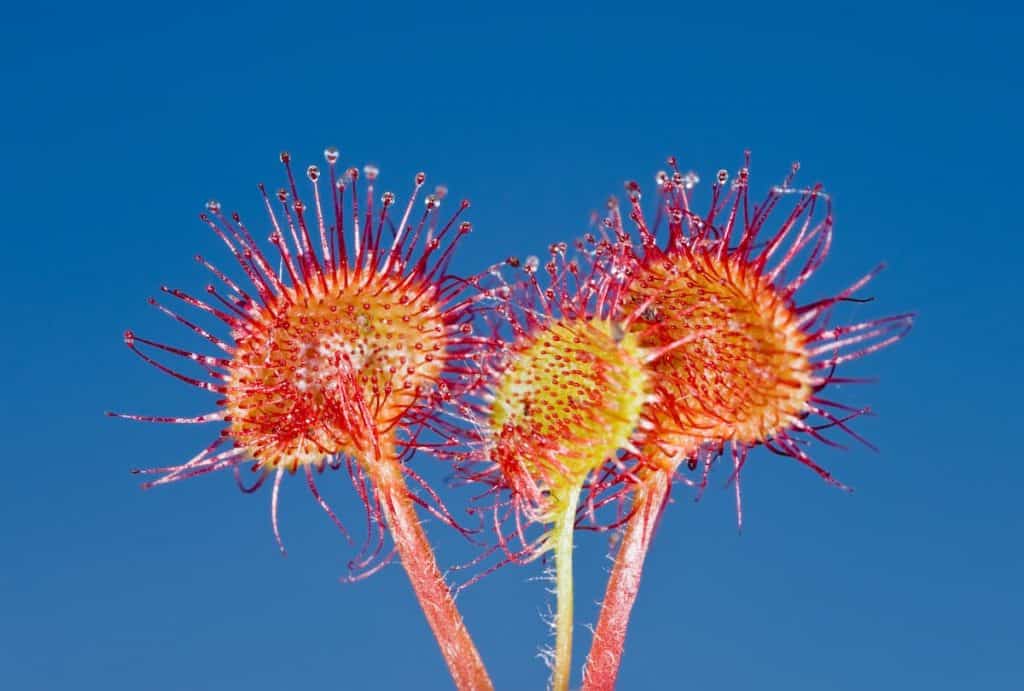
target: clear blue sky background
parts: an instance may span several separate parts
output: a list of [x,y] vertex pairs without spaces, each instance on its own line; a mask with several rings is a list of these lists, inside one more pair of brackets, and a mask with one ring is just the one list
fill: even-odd
[[[625,656],[623,689],[1019,689],[1022,609],[1021,320],[1021,14],[1008,3],[652,3],[619,2],[589,9],[442,7],[442,3],[328,3],[296,11],[281,2],[212,8],[196,4],[23,3],[5,8],[0,30],[3,236],[7,290],[0,292],[2,315],[4,489],[0,511],[0,685],[10,689],[122,689],[447,688],[445,669],[398,566],[356,586],[337,583],[350,553],[298,481],[285,484],[281,522],[290,556],[279,557],[269,527],[269,493],[242,496],[226,474],[143,493],[128,468],[181,462],[207,438],[204,430],[135,425],[101,417],[106,408],[182,415],[207,409],[210,399],[145,367],[120,344],[123,328],[179,344],[193,341],[144,304],[162,282],[200,290],[207,280],[190,259],[197,251],[225,263],[223,252],[195,215],[213,195],[263,228],[254,182],[278,182],[277,152],[288,147],[300,162],[316,162],[324,145],[339,145],[345,162],[380,164],[385,185],[404,194],[416,169],[471,200],[475,230],[455,262],[466,273],[507,254],[526,254],[583,232],[590,213],[628,177],[648,184],[668,153],[704,173],[738,166],[743,148],[754,150],[753,187],[765,190],[798,157],[805,181],[824,180],[836,199],[837,236],[831,260],[803,295],[821,297],[883,259],[890,264],[854,317],[917,309],[920,319],[910,339],[850,371],[881,376],[881,383],[836,394],[880,413],[859,426],[883,451],[819,452],[818,457],[858,491],[847,497],[791,462],[758,452],[746,476],[746,531],[738,537],[727,490],[671,506],[654,546]],[[548,601],[537,568],[503,570],[462,596],[465,614],[500,689],[542,689],[547,673],[534,654],[549,634],[539,618]],[[584,534],[578,550],[579,622],[593,621],[607,566],[605,538]],[[462,542],[433,522],[441,560],[453,564],[470,553]],[[351,523],[360,513],[339,476],[327,492]],[[582,664],[588,632],[580,625],[577,663]]]

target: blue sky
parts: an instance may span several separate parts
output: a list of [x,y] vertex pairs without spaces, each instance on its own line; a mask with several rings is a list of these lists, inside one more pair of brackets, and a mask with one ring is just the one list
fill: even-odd
[[[207,281],[190,257],[226,258],[195,215],[212,195],[260,220],[256,181],[279,181],[278,151],[289,148],[298,162],[316,162],[324,145],[338,145],[346,162],[379,164],[384,182],[402,192],[417,169],[471,201],[474,227],[454,266],[467,273],[508,254],[527,254],[582,233],[593,211],[629,177],[648,184],[669,153],[705,175],[739,165],[744,147],[753,149],[753,188],[766,190],[799,158],[804,182],[822,180],[834,196],[837,234],[831,258],[803,295],[821,298],[884,259],[889,265],[854,316],[917,310],[920,321],[907,341],[849,369],[882,381],[835,394],[879,412],[858,427],[882,452],[819,450],[817,457],[857,491],[848,497],[791,462],[756,452],[746,475],[745,531],[737,536],[729,491],[671,505],[653,547],[623,666],[622,689],[1020,689],[1022,470],[1019,451],[1022,332],[1018,256],[1023,244],[1017,194],[1022,152],[1020,10],[1002,3],[766,5],[761,3],[617,3],[572,11],[520,4],[515,8],[334,2],[293,11],[285,3],[236,5],[44,3],[7,8],[0,32],[5,267],[2,416],[7,483],[0,509],[0,672],[8,689],[447,688],[446,672],[398,566],[356,585],[339,585],[349,551],[297,481],[282,491],[282,527],[290,555],[279,556],[269,528],[269,494],[241,495],[227,474],[142,493],[129,468],[180,463],[205,441],[203,430],[134,425],[101,417],[107,408],[184,415],[206,409],[210,399],[145,367],[120,344],[125,327],[177,344],[189,338],[144,304],[163,282],[199,290]],[[549,638],[540,616],[549,603],[537,568],[508,568],[461,595],[465,615],[500,689],[542,688],[547,672],[534,653]],[[583,535],[577,551],[579,623],[593,620],[608,564],[605,537]],[[456,563],[470,552],[456,536],[431,523],[442,563]],[[343,515],[358,516],[356,502],[339,484],[329,491]],[[580,625],[577,664],[589,642]]]

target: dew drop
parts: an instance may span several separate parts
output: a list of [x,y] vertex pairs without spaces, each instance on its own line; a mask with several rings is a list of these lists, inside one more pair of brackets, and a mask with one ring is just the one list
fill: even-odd
[[320,175],[320,169],[315,165],[310,165],[307,169],[307,177],[312,181],[317,181]]
[[283,187],[277,190],[276,195],[280,202],[285,202],[289,199],[289,194]]
[[324,153],[325,160],[330,164],[336,163],[338,159],[340,154],[338,148],[332,146],[325,148]]
[[365,165],[363,169],[363,173],[368,181],[375,181],[379,174],[379,167],[372,165]]
[[655,180],[656,184],[660,187],[664,187],[668,183],[670,179],[668,173],[663,170],[657,172],[655,176]]
[[534,273],[539,265],[539,258],[532,255],[527,257],[524,263],[524,270],[530,273]]
[[472,229],[472,224],[468,221],[463,221],[459,227],[459,234],[465,234],[469,233]]
[[436,194],[431,194],[426,197],[424,201],[425,205],[428,209],[437,209],[440,205],[440,199]]
[[390,206],[394,203],[396,199],[396,195],[392,192],[388,191],[383,193],[381,199],[382,203],[386,206]]
[[282,163],[286,163],[290,162],[290,155],[288,151],[282,151],[279,155],[280,160]]
[[725,184],[728,180],[729,175],[727,170],[721,168],[717,173],[717,180],[718,184]]
[[425,172],[418,172],[415,177],[415,181],[416,185],[421,185],[425,182],[426,178]]
[[131,345],[134,343],[135,337],[133,330],[126,330],[123,335],[124,341],[126,344]]
[[221,208],[220,202],[214,199],[210,199],[212,200],[207,201],[205,205],[206,209],[212,213],[216,214],[220,212]]

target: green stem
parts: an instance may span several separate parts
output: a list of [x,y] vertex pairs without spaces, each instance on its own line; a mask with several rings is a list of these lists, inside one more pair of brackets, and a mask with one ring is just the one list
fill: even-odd
[[573,485],[558,503],[558,509],[552,534],[556,575],[556,632],[555,657],[552,680],[552,691],[568,691],[571,673],[573,622],[573,568],[572,564],[575,520],[581,485]]

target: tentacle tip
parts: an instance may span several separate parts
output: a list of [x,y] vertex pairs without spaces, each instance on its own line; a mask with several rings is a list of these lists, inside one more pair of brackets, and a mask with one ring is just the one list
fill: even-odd
[[843,492],[848,495],[852,495],[854,492],[854,488],[838,481],[831,477],[826,478],[828,483],[834,486]]

